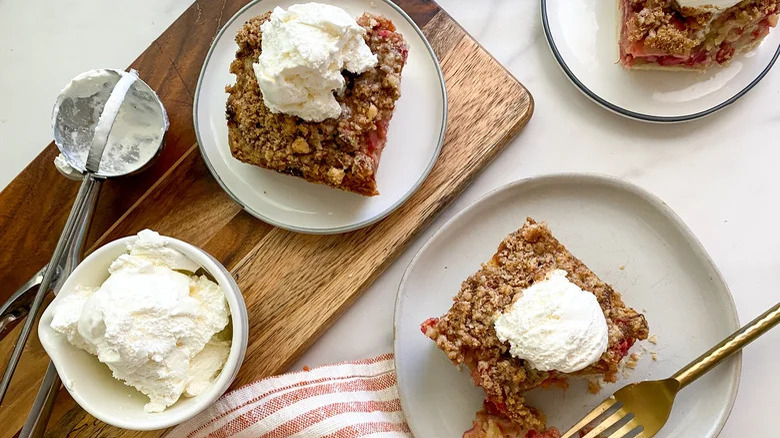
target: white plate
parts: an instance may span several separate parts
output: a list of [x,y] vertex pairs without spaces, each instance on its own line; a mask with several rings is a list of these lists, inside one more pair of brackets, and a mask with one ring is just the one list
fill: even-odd
[[[630,382],[668,377],[739,327],[734,302],[717,268],[692,233],[662,201],[633,185],[606,177],[591,175],[563,174],[521,180],[494,191],[454,217],[428,241],[411,262],[400,284],[395,313],[395,353],[399,388],[403,409],[416,438],[436,438],[459,437],[469,426],[484,394],[473,385],[467,372],[459,372],[433,342],[420,333],[420,324],[429,317],[440,316],[449,309],[462,281],[492,256],[502,238],[522,225],[527,215],[549,224],[554,235],[601,278],[621,292],[627,304],[644,312],[652,334],[657,335],[658,345],[642,342],[631,350],[642,354],[638,367],[615,384],[605,386],[599,395],[588,394],[585,382],[574,379],[568,391],[538,389],[529,393],[528,402],[547,413],[549,425],[566,430],[616,389]],[[714,437],[721,429],[731,409],[738,388],[741,360],[740,355],[727,361],[680,393],[668,424],[656,437]],[[650,351],[657,352],[658,360],[653,362]]]
[[317,234],[329,234],[349,231],[369,225],[387,216],[413,194],[429,173],[439,154],[444,136],[447,114],[447,98],[442,73],[432,49],[420,30],[402,10],[387,0],[331,0],[326,3],[340,7],[356,17],[365,12],[378,13],[392,20],[409,45],[409,57],[402,75],[402,96],[397,102],[377,176],[379,196],[369,198],[316,184],[240,162],[232,157],[229,147],[225,114],[227,95],[224,89],[226,85],[235,83],[235,76],[228,72],[238,46],[234,40],[236,33],[248,19],[280,6],[286,8],[301,0],[256,0],[247,5],[228,21],[216,37],[202,69],[195,95],[193,114],[196,134],[204,160],[222,188],[251,214],[273,225],[293,231]]
[[717,67],[705,73],[691,72],[627,71],[617,63],[619,58],[618,41],[618,6],[616,0],[541,0],[543,26],[548,42],[556,59],[569,79],[587,96],[604,107],[623,116],[651,122],[685,122],[709,115],[733,103],[755,86],[769,71],[780,54],[780,29],[774,29],[759,47],[750,53],[737,56],[727,67]]

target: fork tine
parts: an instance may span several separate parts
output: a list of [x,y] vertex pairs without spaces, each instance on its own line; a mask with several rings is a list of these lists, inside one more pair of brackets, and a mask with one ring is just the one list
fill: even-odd
[[618,422],[628,414],[622,409],[618,409],[619,410],[608,417],[599,424],[587,434],[582,438],[595,438],[601,433],[609,428]]
[[632,419],[627,423],[619,429],[611,434],[610,434],[608,438],[621,438],[625,436],[636,429],[641,426],[636,422],[636,419]]
[[579,422],[567,431],[561,438],[571,438],[585,426],[594,420],[608,410],[618,402],[614,397],[615,396],[611,396],[608,398],[592,411],[588,414]]

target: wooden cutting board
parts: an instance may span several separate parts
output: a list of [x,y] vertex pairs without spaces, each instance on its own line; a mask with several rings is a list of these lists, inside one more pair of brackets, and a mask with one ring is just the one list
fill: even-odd
[[[165,151],[153,167],[143,174],[105,184],[89,239],[90,248],[148,227],[204,248],[231,270],[243,292],[250,316],[250,339],[246,358],[234,386],[282,372],[386,269],[419,231],[459,194],[525,125],[533,113],[533,99],[526,89],[432,0],[395,0],[423,30],[441,62],[448,91],[449,115],[445,142],[439,160],[425,183],[405,205],[381,222],[363,230],[336,236],[314,236],[291,233],[268,225],[247,214],[223,192],[207,170],[196,145],[192,121],[192,102],[198,76],[210,44],[220,28],[247,0],[196,2],[131,65],[162,98],[172,120]],[[62,178],[51,164],[57,150],[51,143],[0,195],[0,299],[5,299],[49,259],[79,185]],[[37,339],[31,339],[0,413],[0,438],[16,435],[28,413],[48,360]],[[161,437],[166,432],[138,433],[123,431],[103,424],[81,410],[62,389],[46,434],[55,437]],[[19,327],[0,344],[3,363],[8,356]]]

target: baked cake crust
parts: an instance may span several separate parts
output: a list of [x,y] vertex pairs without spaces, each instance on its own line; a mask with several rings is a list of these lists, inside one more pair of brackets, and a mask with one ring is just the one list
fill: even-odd
[[235,38],[239,48],[229,70],[236,76],[236,84],[225,87],[228,97],[226,108],[229,142],[232,155],[241,161],[337,188],[368,196],[377,195],[376,174],[388,127],[397,100],[400,96],[401,73],[407,58],[408,48],[401,34],[397,33],[392,22],[384,17],[366,13],[356,21],[367,31],[366,43],[379,60],[375,68],[358,75],[345,72],[347,85],[344,94],[335,96],[343,109],[340,117],[319,122],[308,122],[296,116],[272,112],[265,106],[253,68],[261,52],[262,36],[260,26],[271,17],[270,11],[246,22]]
[[[463,282],[451,308],[443,317],[430,319],[421,325],[423,333],[434,341],[453,363],[466,365],[470,370],[474,382],[485,390],[487,396],[484,410],[478,414],[475,426],[488,415],[507,418],[520,427],[540,433],[544,431],[546,422],[543,414],[534,408],[525,405],[524,393],[533,388],[559,383],[564,385],[569,376],[601,375],[608,382],[616,381],[620,361],[636,341],[648,338],[648,326],[644,316],[624,304],[619,293],[602,281],[587,267],[554,238],[547,226],[528,218],[523,226],[503,240],[494,256],[475,273]],[[498,313],[503,313],[512,303],[516,294],[556,269],[566,270],[568,281],[595,295],[604,313],[608,328],[608,348],[596,363],[578,372],[571,374],[533,369],[524,361],[511,356],[508,343],[501,342],[496,335],[494,323]]]
[[716,64],[726,64],[737,54],[752,50],[768,35],[770,28],[777,26],[780,0],[747,0],[725,10],[715,10],[710,7],[692,8],[679,6],[676,0],[618,0],[622,19],[620,34],[620,63],[629,68],[646,69],[702,70]]

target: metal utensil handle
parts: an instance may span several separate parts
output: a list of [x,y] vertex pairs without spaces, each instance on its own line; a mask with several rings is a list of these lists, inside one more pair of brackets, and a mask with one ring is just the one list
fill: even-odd
[[62,273],[52,287],[55,293],[58,293],[62,285],[81,261],[84,245],[93,216],[103,181],[102,179],[95,179],[78,214],[79,218],[73,231],[70,243],[59,264]]
[[1,403],[8,389],[12,377],[41,308],[45,296],[49,289],[56,270],[55,268],[69,246],[73,235],[73,231],[77,226],[76,222],[80,219],[78,212],[84,207],[84,203],[97,198],[91,198],[87,196],[97,182],[93,174],[87,173],[84,178],[75,201],[47,268],[40,286],[32,303],[30,310],[3,375],[0,381],[0,401]]
[[[92,215],[103,180],[97,179],[92,189],[87,195],[87,199],[78,214],[79,216],[78,225],[72,234],[71,243],[65,252],[57,267],[57,271],[51,288],[56,294],[66,279],[80,262],[82,250],[91,221]],[[36,291],[40,285],[48,265],[46,265],[12,295],[0,308],[0,340],[4,339],[28,313]]]
[[60,380],[57,372],[52,362],[50,361],[40,389],[32,407],[31,412],[26,421],[19,435],[20,438],[38,438],[43,437],[58,392]]
[[18,322],[26,316],[28,312],[29,306],[32,300],[29,298],[39,286],[41,282],[47,266],[45,266],[40,270],[29,280],[14,293],[11,296],[0,308],[0,340],[4,339],[7,334],[11,332]]
[[681,389],[707,372],[726,358],[740,350],[763,334],[771,329],[780,322],[780,303],[778,303],[766,312],[749,323],[704,354],[690,363],[671,378],[678,380]]
[[[40,387],[34,403],[20,434],[20,438],[38,438],[44,436],[59,387],[60,380],[55,367],[50,360],[45,376]],[[102,184],[102,180],[96,180],[91,191],[87,195],[87,200],[78,214],[80,218],[73,232],[72,240],[60,262],[61,273],[53,288],[54,294],[58,293],[63,283],[80,262],[83,247],[91,221],[93,212]]]

